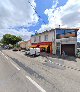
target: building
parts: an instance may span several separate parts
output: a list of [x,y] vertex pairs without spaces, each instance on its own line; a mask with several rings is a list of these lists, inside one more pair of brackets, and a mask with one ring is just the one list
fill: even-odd
[[19,44],[21,48],[22,49],[26,49],[26,43],[28,42],[24,41],[20,41],[22,42],[19,42]]
[[43,53],[43,51],[50,53],[52,53],[52,39],[56,39],[54,37],[54,29],[51,29],[53,30],[42,32],[44,33],[40,33],[33,36],[31,36],[31,41],[32,47],[40,47],[40,49]]
[[26,49],[30,49],[28,48],[31,47],[31,40],[28,40],[26,43]]
[[65,51],[66,54],[70,56],[75,56],[77,52],[77,33],[78,29],[69,28],[65,28],[61,29],[57,28],[56,31],[56,54],[62,54],[62,51]]
[[27,40],[29,41],[22,41],[18,43],[22,49],[29,49],[29,48],[31,45],[31,40]]
[[75,55],[77,51],[77,33],[78,29],[70,28],[56,28],[54,29],[49,30],[51,31],[47,31],[40,33],[38,33],[32,36],[31,37],[31,42],[32,46],[30,47],[36,48],[34,47],[39,47],[41,50],[42,53],[43,51],[48,53],[60,55],[62,54],[62,51],[65,51],[66,55],[75,56]]

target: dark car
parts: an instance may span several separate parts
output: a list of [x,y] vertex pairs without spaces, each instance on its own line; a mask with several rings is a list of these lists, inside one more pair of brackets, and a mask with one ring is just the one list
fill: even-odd
[[18,48],[14,47],[13,50],[14,51],[18,51]]
[[15,47],[14,46],[13,51],[21,51],[21,48],[17,48]]

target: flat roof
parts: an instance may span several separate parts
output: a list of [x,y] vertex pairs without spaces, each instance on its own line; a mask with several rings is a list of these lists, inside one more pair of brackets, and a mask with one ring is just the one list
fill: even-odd
[[54,28],[56,29],[52,29],[48,31],[48,30],[45,31],[41,33],[36,33],[33,35],[31,36],[35,36],[41,34],[48,32],[54,31],[54,30],[58,29],[69,30],[74,30],[78,31],[80,29],[78,28]]
[[78,31],[80,29],[78,28],[56,28],[54,29],[58,29],[69,30],[74,30]]

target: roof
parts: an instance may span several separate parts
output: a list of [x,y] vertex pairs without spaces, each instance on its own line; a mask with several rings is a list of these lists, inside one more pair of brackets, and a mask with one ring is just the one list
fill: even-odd
[[30,39],[26,41],[19,41],[19,44],[26,43],[27,43],[32,40]]
[[41,33],[37,33],[34,35],[32,35],[32,37],[37,35],[42,34],[44,33],[53,31],[57,29],[69,30],[74,30],[78,31],[80,29],[78,28],[54,28],[56,29],[52,29],[48,31],[48,30],[45,31]]
[[49,30],[47,30],[41,33],[37,33],[33,35],[31,36],[33,36],[45,33],[50,32],[55,30],[56,29],[52,29],[48,31]]
[[26,41],[23,41],[19,42],[19,44],[26,44],[28,42]]
[[74,30],[78,31],[80,29],[78,28],[54,28],[57,29],[61,29],[66,30],[64,29],[69,30]]

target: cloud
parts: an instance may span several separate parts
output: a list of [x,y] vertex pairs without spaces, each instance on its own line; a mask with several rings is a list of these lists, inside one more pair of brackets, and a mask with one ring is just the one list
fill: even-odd
[[41,25],[41,28],[39,30],[35,30],[39,33],[46,31],[47,30],[48,31],[52,28],[50,26],[46,24],[47,25]]
[[[40,33],[42,30],[46,31],[44,29],[48,30],[46,29],[49,28],[54,28],[59,27],[60,24],[62,28],[68,27],[69,28],[70,27],[75,28],[73,27],[77,28],[75,27],[80,27],[80,0],[68,0],[64,6],[57,7],[57,6],[59,3],[59,1],[57,0],[53,0],[54,2],[52,8],[48,9],[47,8],[44,12],[48,17],[48,24],[44,25],[43,24],[39,30]],[[78,42],[80,39],[80,35],[78,35]],[[79,33],[80,31],[80,30],[78,31]]]
[[[64,6],[57,7],[57,3],[56,5],[55,3],[56,8],[55,6],[54,8],[54,4],[51,9],[46,9],[44,13],[48,16],[49,25],[52,25],[53,23],[53,27],[58,27],[58,25],[61,25],[63,27],[79,27],[80,25],[80,0],[68,0]],[[58,2],[59,4],[59,1]]]
[[46,9],[44,13],[48,16],[48,19],[49,23],[45,25],[46,24],[41,25],[41,28],[38,30],[36,30],[40,33],[47,30],[48,31],[52,28],[54,28],[54,24],[52,19],[53,15],[53,13],[52,13],[56,8],[59,3],[58,0],[53,0],[53,5],[51,9]]
[[[33,24],[37,23],[38,19],[37,15],[36,15],[34,10],[31,6],[29,2],[28,4],[28,0],[0,0],[0,28],[6,28],[12,26],[20,26],[24,25],[28,26],[29,24]],[[34,8],[36,7],[36,4],[34,0],[29,0]]]
[[31,32],[29,32],[29,31],[25,29],[21,29],[18,31],[14,29],[1,29],[0,32],[0,39],[1,39],[3,35],[8,34],[17,35],[15,36],[20,36],[24,39],[22,40],[27,40],[25,41],[29,40],[31,35],[35,33]]
[[[4,34],[8,34],[8,33],[21,36],[24,40],[26,40],[30,39],[31,34],[33,34],[33,32],[31,32],[26,28],[32,25],[35,25],[38,21],[38,17],[34,10],[36,6],[35,0],[0,0],[0,40]],[[31,6],[30,4],[31,2]],[[24,28],[25,26],[25,30]]]

